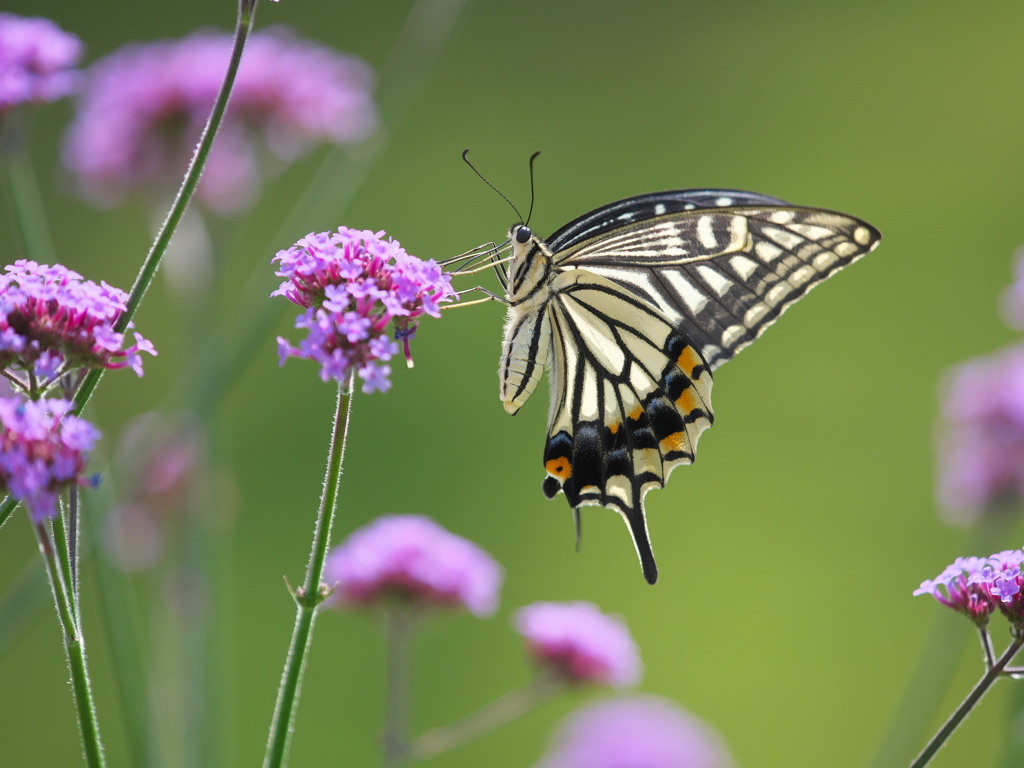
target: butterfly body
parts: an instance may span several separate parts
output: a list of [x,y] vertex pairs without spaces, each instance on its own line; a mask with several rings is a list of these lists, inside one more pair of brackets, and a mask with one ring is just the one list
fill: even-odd
[[650,489],[662,487],[675,467],[693,462],[700,434],[714,423],[711,401],[712,371],[758,337],[785,309],[817,283],[873,249],[881,238],[877,230],[859,219],[828,210],[792,206],[775,198],[734,190],[679,190],[629,198],[592,211],[559,229],[545,243],[522,224],[510,229],[511,261],[498,275],[505,285],[508,310],[499,375],[501,399],[508,413],[516,413],[535,389],[545,369],[549,370],[551,395],[543,488],[549,498],[563,492],[574,510],[594,504],[620,512],[629,528],[646,578],[652,584],[658,575],[647,531],[643,500]]

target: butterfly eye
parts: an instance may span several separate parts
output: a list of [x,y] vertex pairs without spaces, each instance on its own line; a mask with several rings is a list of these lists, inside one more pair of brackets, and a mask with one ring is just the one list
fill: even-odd
[[518,227],[515,233],[515,239],[518,244],[525,244],[530,240],[532,236],[531,230],[527,226],[523,225]]

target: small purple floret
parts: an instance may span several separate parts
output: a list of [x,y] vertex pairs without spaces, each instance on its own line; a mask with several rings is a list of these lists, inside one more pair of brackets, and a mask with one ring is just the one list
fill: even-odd
[[87,485],[89,481],[83,478],[88,453],[101,434],[89,421],[68,414],[73,403],[63,400],[24,401],[19,398],[0,398],[0,487],[26,505],[33,520],[38,521],[57,515],[57,500],[60,489],[72,484]]
[[7,13],[0,13],[0,111],[19,104],[55,101],[76,91],[82,74],[74,68],[82,54],[83,46],[78,37],[63,30],[49,19],[34,17],[22,17]]
[[734,762],[721,736],[712,728],[669,699],[653,696],[623,696],[584,705],[571,714],[559,727],[548,752],[534,768],[732,768]]
[[383,364],[399,352],[399,345],[385,332],[390,322],[394,328],[394,338],[402,341],[407,363],[412,366],[409,342],[422,315],[438,313],[432,309],[457,297],[446,274],[434,260],[424,261],[410,255],[394,239],[384,239],[386,233],[340,227],[337,233],[312,233],[273,257],[279,264],[277,275],[286,279],[271,296],[283,296],[306,310],[295,321],[295,327],[308,333],[297,348],[279,337],[278,353],[282,364],[289,356],[314,360],[321,365],[321,379],[346,383],[351,372],[356,370],[366,393],[389,390],[391,367]]
[[140,377],[143,371],[140,352],[156,355],[156,351],[148,340],[135,332],[135,344],[123,350],[124,336],[112,329],[126,306],[127,294],[104,283],[99,285],[60,265],[41,265],[32,261],[20,260],[0,274],[0,365],[21,381],[24,389],[29,389],[29,371],[34,375],[38,389],[44,389],[58,377],[76,368],[98,368],[115,369],[132,367]]
[[636,644],[622,619],[602,613],[597,606],[589,602],[538,602],[522,608],[516,613],[516,629],[524,638],[528,651],[539,664],[574,682],[591,682],[619,687],[636,684],[642,676],[642,666]]
[[373,607],[391,598],[419,606],[463,607],[479,616],[490,615],[496,610],[503,576],[502,569],[486,552],[472,542],[448,531],[429,518],[421,515],[387,515],[379,518],[350,535],[346,541],[331,551],[325,565],[325,582],[336,587],[331,600],[336,607]]

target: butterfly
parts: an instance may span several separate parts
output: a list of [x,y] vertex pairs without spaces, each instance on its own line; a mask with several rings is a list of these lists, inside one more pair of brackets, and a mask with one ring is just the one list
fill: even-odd
[[578,530],[580,507],[602,506],[620,513],[629,528],[646,580],[653,585],[658,575],[645,518],[644,497],[651,489],[663,487],[674,468],[694,461],[699,436],[715,421],[711,403],[712,372],[752,342],[791,305],[814,286],[876,248],[881,233],[867,222],[836,211],[792,205],[773,197],[736,190],[679,190],[640,195],[605,205],[566,224],[545,241],[520,222],[509,230],[510,258],[495,265],[508,308],[499,373],[501,399],[507,412],[514,415],[534,392],[545,368],[550,376],[550,407],[543,461],[546,473],[542,488],[549,499],[563,492],[574,512]]

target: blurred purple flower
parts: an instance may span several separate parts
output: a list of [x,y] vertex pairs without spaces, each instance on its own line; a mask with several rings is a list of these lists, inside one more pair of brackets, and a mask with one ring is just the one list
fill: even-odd
[[16,398],[0,398],[0,487],[27,506],[33,520],[37,522],[57,514],[57,501],[60,490],[72,484],[83,485],[88,483],[82,477],[87,460],[87,455],[100,435],[99,431],[87,421],[69,414],[74,405],[68,400],[49,400],[27,401]]
[[462,606],[478,616],[490,615],[496,610],[503,576],[502,569],[486,552],[472,542],[448,531],[426,516],[416,515],[387,515],[379,518],[350,535],[346,541],[331,551],[326,562],[324,579],[329,586],[337,585],[330,602],[337,607],[370,607],[390,598],[422,606]]
[[49,18],[23,17],[7,13],[0,13],[0,111],[24,103],[54,101],[75,92],[82,74],[74,68],[82,53],[83,45],[78,37],[63,30]]
[[19,260],[0,273],[0,365],[19,380],[26,392],[35,378],[35,389],[44,389],[58,377],[76,368],[95,368],[118,369],[130,367],[141,377],[142,371],[141,351],[156,355],[150,342],[135,332],[135,345],[122,349],[124,335],[113,331],[114,325],[126,307],[127,294],[103,282],[98,285],[61,265],[40,265],[33,261]]
[[953,522],[970,523],[988,506],[1001,501],[1018,501],[1024,494],[1024,345],[1007,348],[987,357],[972,360],[953,369],[946,384],[942,410],[944,424],[939,443],[938,498]]
[[[65,140],[64,163],[78,178],[85,197],[116,203],[134,186],[151,186],[170,191],[179,183],[221,85],[229,61],[233,40],[232,35],[206,30],[181,39],[126,46],[91,66],[76,117]],[[217,213],[237,212],[253,200],[260,187],[256,140],[258,136],[279,162],[289,163],[316,142],[347,143],[366,138],[378,122],[372,97],[373,73],[362,60],[298,38],[281,28],[253,33],[246,47],[226,114],[196,193],[201,201]]]
[[568,680],[578,682],[591,682],[619,687],[636,684],[642,676],[642,666],[637,647],[622,618],[602,613],[599,608],[590,602],[573,602],[538,602],[518,610],[515,619],[517,631],[524,637],[528,651],[539,664]]
[[721,736],[708,725],[670,700],[655,696],[624,696],[584,705],[564,720],[553,738],[551,748],[534,768],[731,768],[734,763]]
[[391,368],[384,364],[400,351],[398,344],[390,340],[385,332],[389,322],[395,326],[395,337],[403,340],[408,365],[413,365],[408,345],[423,314],[440,317],[439,304],[457,297],[450,285],[450,278],[434,260],[424,261],[410,255],[393,239],[384,240],[384,232],[361,231],[340,227],[337,233],[312,233],[287,250],[279,251],[273,260],[281,265],[275,274],[286,279],[271,296],[283,296],[307,310],[295,320],[295,327],[309,332],[296,348],[282,337],[278,337],[280,365],[289,357],[307,358],[321,364],[321,378],[346,383],[351,370],[357,371],[366,393],[389,390]]

